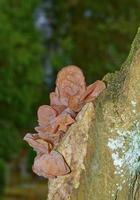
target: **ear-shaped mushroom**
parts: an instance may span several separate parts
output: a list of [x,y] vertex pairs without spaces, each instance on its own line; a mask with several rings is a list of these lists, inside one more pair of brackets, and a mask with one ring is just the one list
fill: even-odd
[[45,139],[55,145],[59,142],[62,134],[60,133],[67,132],[65,131],[69,128],[67,127],[76,121],[70,116],[72,115],[68,114],[70,113],[64,112],[62,113],[53,119],[48,126],[43,126],[45,127],[41,126],[35,128],[35,129],[38,133],[41,138]]
[[53,93],[50,93],[50,101],[51,107],[55,109],[57,112],[59,114],[64,111],[67,107],[68,103],[68,100],[65,98],[61,97],[61,99],[55,92],[51,92]]
[[69,104],[68,102],[69,108],[69,109],[75,112],[76,113],[78,113],[80,111],[84,104],[85,103],[81,101],[80,98],[80,97],[71,96],[69,99]]
[[106,88],[105,83],[103,81],[97,80],[97,81],[87,87],[86,91],[81,95],[81,101],[84,101],[85,103],[90,102],[94,100],[96,99],[94,98],[97,98],[102,91]]
[[77,105],[78,105],[80,100],[80,96],[86,91],[86,85],[84,76],[82,72],[78,67],[74,66],[69,66],[64,68],[58,73],[58,74],[56,82],[56,88],[55,93],[52,93],[50,97],[51,97],[51,106],[58,106],[63,105],[70,108],[72,110],[77,112]]
[[45,126],[49,124],[50,122],[51,121],[55,118],[57,114],[55,110],[50,106],[46,105],[41,105],[43,106],[40,106],[37,113],[38,115],[38,121],[40,126]]
[[39,137],[45,140],[46,140],[54,146],[57,146],[59,143],[62,137],[63,133],[64,132],[58,131],[58,130],[57,128],[56,133],[52,133],[48,132],[48,131],[47,127],[43,127],[39,126],[40,127],[36,127],[35,129],[38,133]]
[[58,176],[62,176],[67,174],[70,173],[70,169],[64,159],[62,155],[59,153],[55,151],[53,151],[49,154],[40,154],[36,156],[33,167],[33,170],[37,175],[42,176],[46,178],[54,178]]
[[61,140],[67,130],[69,126],[75,122],[75,118],[77,114],[81,109],[85,103],[92,101],[105,89],[105,84],[101,81],[97,81],[86,88],[85,78],[82,72],[78,67],[74,66],[69,66],[64,68],[58,73],[55,92],[50,93],[50,102],[51,106],[45,105],[39,107],[38,112],[38,118],[39,126],[34,129],[39,133],[37,134],[26,134],[24,140],[28,142],[30,146],[31,146],[37,151],[37,155],[35,159],[33,167],[33,171],[40,176],[46,177],[50,178],[64,175],[69,173],[70,169],[61,154],[57,152],[52,150],[54,146],[57,146]]
[[29,145],[34,148],[35,151],[37,151],[37,153],[45,153],[45,154],[50,152],[52,149],[52,145],[48,142],[40,138],[38,134],[31,134],[29,133],[25,135],[24,139],[27,143],[28,142]]
[[79,68],[75,66],[71,65],[72,66],[65,67],[58,73],[56,82],[56,86],[59,91],[60,97],[62,96],[67,97],[72,96],[76,96],[81,94],[85,91],[86,87],[85,79],[83,73],[80,68]]
[[56,124],[58,124],[58,130],[61,131],[66,132],[69,125],[73,124],[75,121],[70,115],[71,114],[65,113],[63,113],[59,115],[56,119]]
[[[70,125],[75,122],[75,121],[68,112],[62,112],[62,113],[55,117],[55,116],[50,119],[49,123],[43,126],[43,122],[42,125],[39,127],[37,127],[34,129],[38,131],[40,128],[40,127],[44,128],[44,131],[45,129],[47,133],[56,133],[56,132],[62,124],[66,126]],[[46,114],[47,116],[47,113]]]

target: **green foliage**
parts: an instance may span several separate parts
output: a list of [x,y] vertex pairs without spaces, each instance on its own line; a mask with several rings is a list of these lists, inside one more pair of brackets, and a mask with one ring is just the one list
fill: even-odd
[[35,9],[40,2],[37,0],[29,0],[28,2],[21,0],[1,0],[0,3],[1,12],[0,13],[0,80],[0,122],[2,129],[0,134],[1,138],[0,145],[0,158],[1,156],[5,159],[11,158],[11,154],[14,154],[19,151],[19,147],[21,143],[22,137],[20,138],[20,133],[24,132],[26,127],[28,128],[33,126],[35,111],[41,96],[42,77],[41,56],[42,53],[41,42],[39,35],[35,30],[33,23],[33,14]]
[[4,191],[6,183],[6,167],[5,163],[1,158],[0,160],[0,197],[4,192]]
[[15,158],[15,155],[19,152],[21,145],[21,139],[19,134],[17,130],[12,124],[12,122],[10,125],[10,121],[8,124],[4,119],[4,121],[0,121],[0,125],[2,129],[2,131],[0,131],[0,139],[1,137],[0,144],[0,158],[4,158],[7,161]]
[[[62,67],[69,63],[75,64],[81,67],[86,75],[87,80],[91,83],[96,79],[100,79],[108,72],[112,72],[119,69],[121,64],[125,59],[129,51],[132,40],[140,24],[139,5],[139,0],[135,0],[133,1],[129,0],[119,1],[110,0],[106,1],[80,0],[69,0],[65,3],[61,0],[57,0],[57,4],[52,0],[53,4],[51,11],[54,17],[55,21],[54,32],[52,41],[55,43],[59,42],[62,54],[55,52],[54,53],[53,65],[55,69],[58,68],[58,70]],[[65,40],[67,45],[62,46]],[[63,59],[69,56],[69,60]]]

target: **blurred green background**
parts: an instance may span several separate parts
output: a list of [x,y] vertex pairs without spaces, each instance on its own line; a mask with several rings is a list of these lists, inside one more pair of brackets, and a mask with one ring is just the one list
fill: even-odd
[[32,173],[31,168],[35,154],[32,150],[22,139],[26,132],[34,132],[34,127],[37,123],[36,111],[39,105],[49,103],[48,93],[53,90],[57,72],[63,67],[69,64],[74,64],[79,66],[83,69],[87,82],[91,83],[97,79],[101,79],[106,73],[120,69],[121,64],[127,57],[130,47],[132,41],[140,24],[140,0],[120,0],[116,1],[112,0],[105,1],[91,0],[69,0],[65,1],[59,0],[30,0],[26,1],[22,0],[0,0],[0,123],[1,127],[0,136],[0,199],[5,200],[27,199],[34,200],[42,200],[46,198],[47,190],[47,181],[36,176]]

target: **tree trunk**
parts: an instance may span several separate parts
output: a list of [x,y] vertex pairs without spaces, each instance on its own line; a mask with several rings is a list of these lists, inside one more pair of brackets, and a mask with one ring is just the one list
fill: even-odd
[[85,105],[81,112],[77,115],[77,121],[69,129],[57,150],[63,154],[71,169],[71,174],[51,180],[49,180],[49,187],[48,200],[140,200],[140,29],[139,29],[131,48],[130,53],[126,61],[123,65],[120,71],[110,74],[108,74],[103,78],[107,85],[107,89],[100,95],[94,104],[90,103]]

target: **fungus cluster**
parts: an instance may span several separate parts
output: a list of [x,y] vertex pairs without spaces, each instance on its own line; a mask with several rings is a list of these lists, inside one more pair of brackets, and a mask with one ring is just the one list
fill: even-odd
[[88,86],[86,84],[84,76],[82,72],[78,67],[74,66],[69,66],[64,68],[58,73],[56,83],[56,87],[54,92],[50,93],[50,105],[44,105],[40,106],[37,113],[38,117],[38,126],[34,129],[38,132],[34,134],[29,133],[25,135],[24,140],[28,142],[30,146],[32,146],[37,153],[34,161],[33,170],[37,175],[42,176],[46,178],[54,178],[58,176],[62,176],[70,173],[70,168],[66,162],[63,156],[58,151],[54,150],[59,144],[66,132],[70,125],[72,125],[75,121],[76,116],[83,106],[88,102],[94,101],[97,96],[106,88],[104,82],[98,80],[94,83]]

